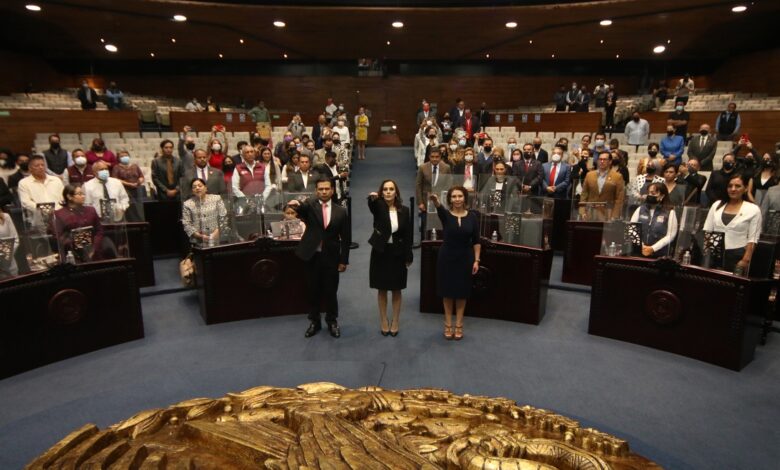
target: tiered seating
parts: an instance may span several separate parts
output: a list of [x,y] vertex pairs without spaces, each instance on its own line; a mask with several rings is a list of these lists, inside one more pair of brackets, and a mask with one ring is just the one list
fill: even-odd
[[[725,110],[729,102],[736,102],[738,111],[751,110],[780,110],[780,97],[770,97],[765,93],[714,92],[706,92],[699,91],[690,97],[685,109],[688,111],[715,111],[719,112]],[[670,99],[661,107],[660,111],[670,112],[674,110],[674,99]]]

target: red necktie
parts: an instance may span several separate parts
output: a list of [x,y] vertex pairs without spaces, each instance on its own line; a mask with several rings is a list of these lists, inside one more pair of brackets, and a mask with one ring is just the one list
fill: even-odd
[[327,203],[322,203],[321,205],[322,209],[323,225],[324,228],[327,228],[328,224],[328,222]]
[[465,172],[466,179],[467,177],[468,179],[471,175],[471,165],[466,165]]
[[557,163],[554,163],[550,173],[550,177],[549,184],[550,186],[554,186],[555,180],[556,175]]

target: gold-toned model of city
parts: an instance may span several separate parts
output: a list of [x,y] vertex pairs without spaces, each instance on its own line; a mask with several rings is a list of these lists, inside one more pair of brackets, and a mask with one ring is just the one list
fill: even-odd
[[28,469],[66,468],[83,469],[301,469],[314,470],[393,469],[545,470],[562,469],[660,469],[658,465],[630,451],[626,441],[590,428],[582,428],[577,421],[545,410],[518,405],[510,399],[455,394],[437,389],[385,390],[376,386],[350,389],[331,383],[311,383],[292,388],[262,386],[216,399],[204,398],[193,399],[162,409],[147,410],[102,431],[90,423],[73,432],[29,464]]

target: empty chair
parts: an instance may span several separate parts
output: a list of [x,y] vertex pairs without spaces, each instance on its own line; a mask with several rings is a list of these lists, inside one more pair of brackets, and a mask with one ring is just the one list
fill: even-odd
[[560,139],[561,138],[572,139],[572,133],[570,132],[556,132],[554,133],[555,139],[556,141]]
[[542,139],[543,142],[547,142],[551,141],[555,139],[555,133],[553,132],[538,132],[538,137]]
[[513,126],[501,126],[500,130],[501,130],[502,133],[507,133],[512,134],[516,133],[516,128]]
[[536,136],[536,132],[521,132],[518,139],[524,143],[527,142],[531,142]]
[[130,132],[121,132],[122,136],[125,140],[132,139],[141,139],[141,133],[139,132],[132,131]]

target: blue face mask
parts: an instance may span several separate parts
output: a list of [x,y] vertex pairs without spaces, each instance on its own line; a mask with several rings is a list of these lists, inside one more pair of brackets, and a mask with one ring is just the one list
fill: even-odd
[[458,142],[458,143],[461,147],[465,147],[467,142],[465,139],[460,139]]
[[101,181],[107,181],[107,180],[109,177],[109,171],[105,169],[98,171],[97,176]]
[[129,164],[130,160],[130,157],[128,156],[123,156],[119,158],[120,162],[120,163],[125,164]]

